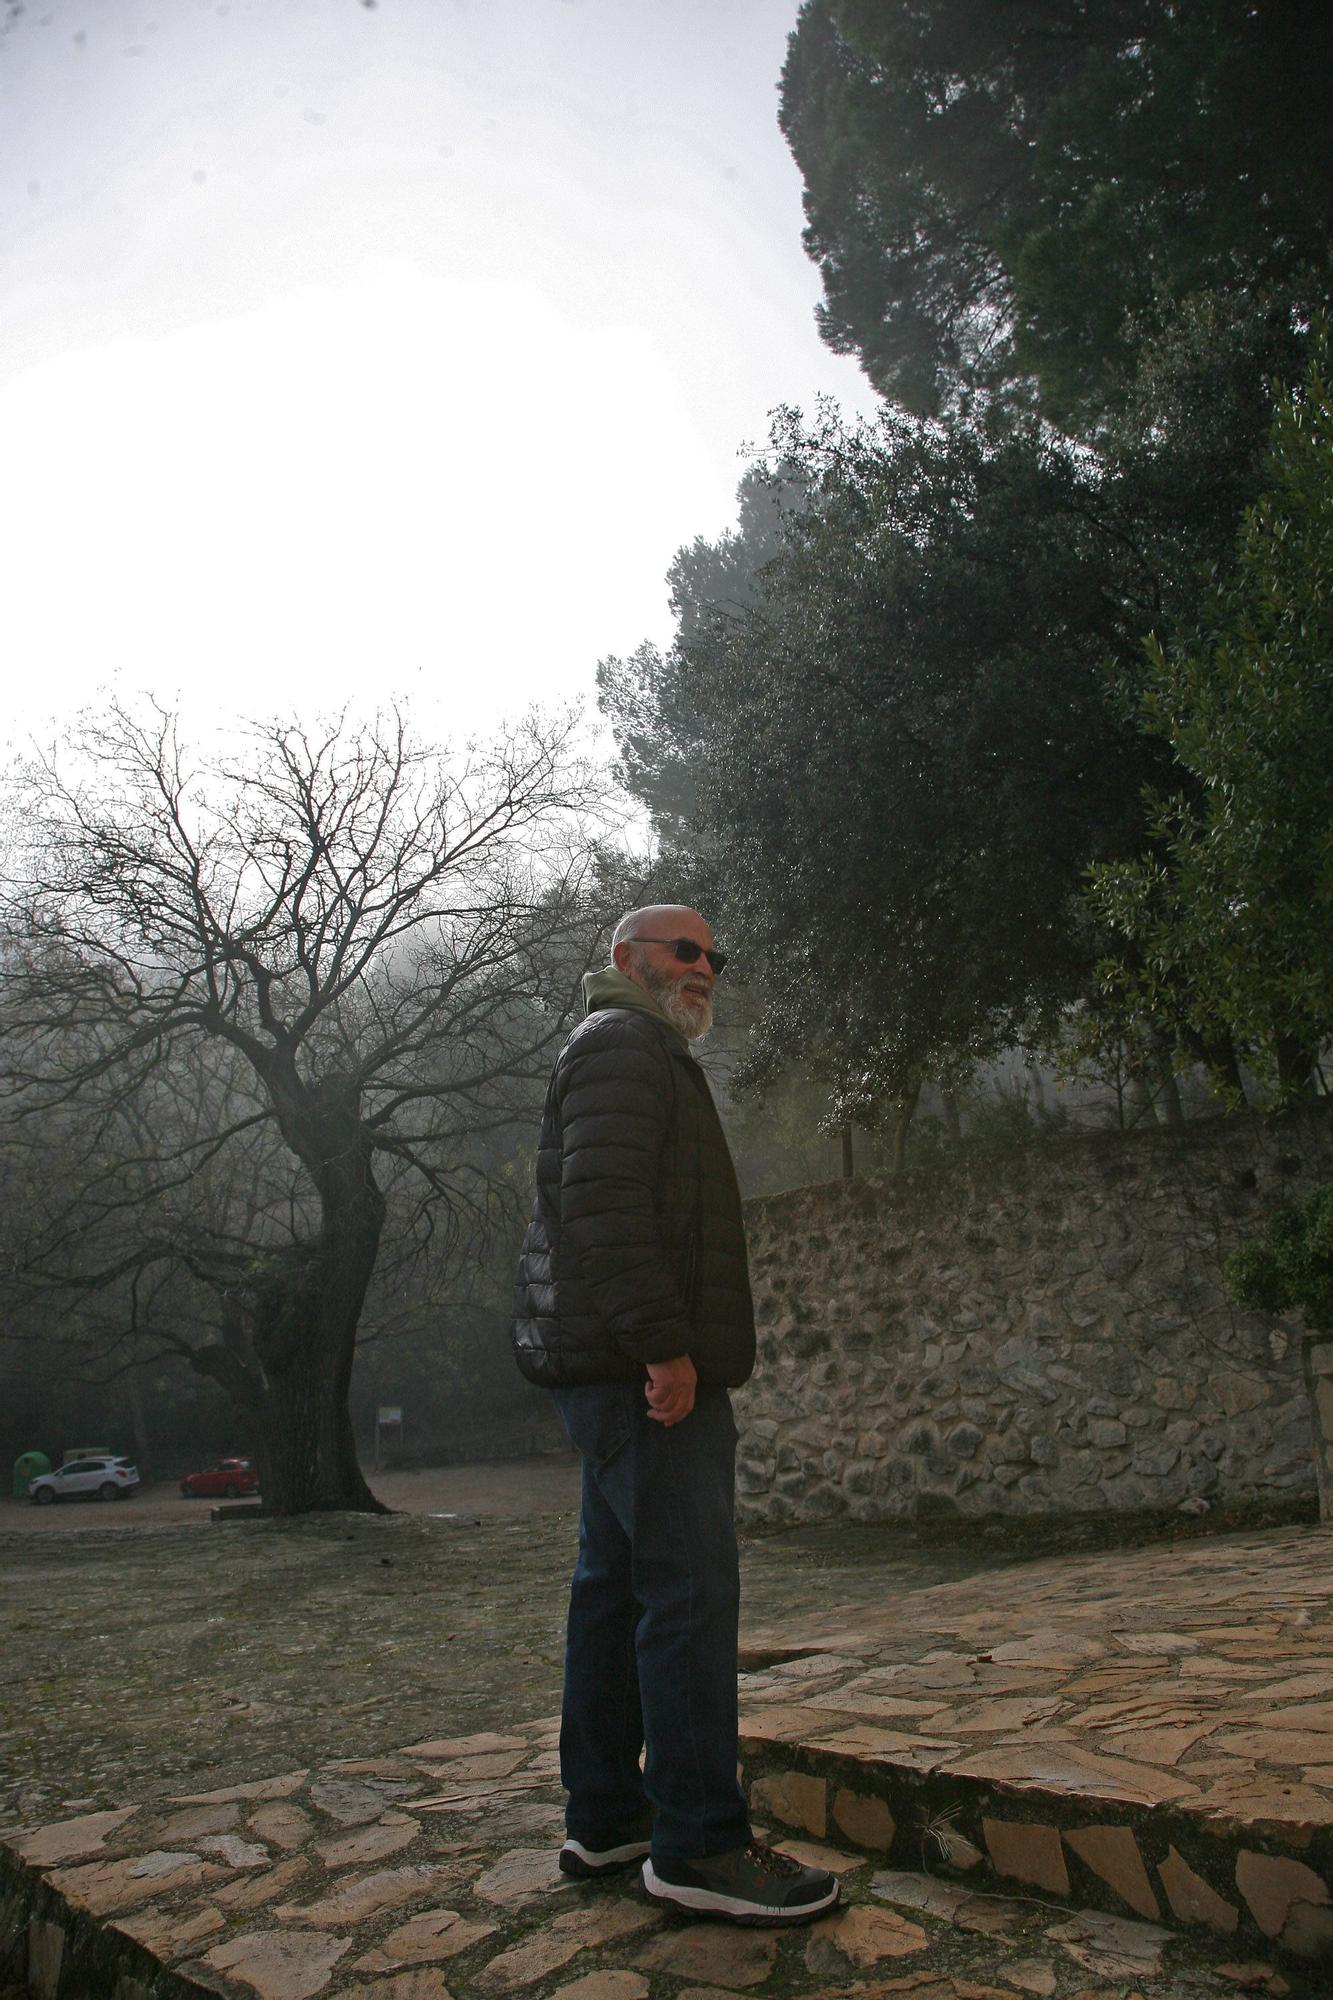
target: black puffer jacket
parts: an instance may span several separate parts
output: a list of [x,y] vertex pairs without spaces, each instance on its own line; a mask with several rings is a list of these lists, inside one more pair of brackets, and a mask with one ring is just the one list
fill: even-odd
[[547,1387],[640,1380],[644,1364],[690,1354],[701,1381],[735,1387],[748,1378],[754,1362],[754,1325],[739,1194],[727,1143],[704,1075],[675,1029],[653,1012],[613,1004],[591,1014],[571,1036],[557,1062],[545,1103],[537,1167],[537,1197],[520,1259],[513,1339],[518,1366],[528,1379]]

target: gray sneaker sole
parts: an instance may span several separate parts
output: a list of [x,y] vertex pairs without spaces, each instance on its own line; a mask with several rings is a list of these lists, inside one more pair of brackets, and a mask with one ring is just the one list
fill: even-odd
[[812,1922],[836,1908],[841,1897],[837,1881],[818,1900],[798,1905],[763,1905],[747,1899],[700,1887],[666,1882],[657,1875],[650,1858],[644,1862],[641,1879],[644,1890],[653,1900],[690,1913],[722,1918],[740,1925],[760,1927],[796,1926]]
[[621,1871],[626,1867],[644,1859],[650,1851],[650,1843],[646,1840],[633,1841],[607,1850],[591,1850],[575,1839],[566,1839],[558,1858],[558,1865],[561,1872],[576,1879],[592,1880]]

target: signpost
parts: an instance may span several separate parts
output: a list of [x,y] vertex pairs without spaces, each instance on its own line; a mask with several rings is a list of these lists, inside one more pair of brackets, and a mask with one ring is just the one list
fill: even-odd
[[403,1414],[401,1406],[379,1406],[377,1410],[375,1433],[375,1470],[380,1471],[382,1460],[382,1436],[385,1429],[396,1431],[394,1443],[401,1443]]

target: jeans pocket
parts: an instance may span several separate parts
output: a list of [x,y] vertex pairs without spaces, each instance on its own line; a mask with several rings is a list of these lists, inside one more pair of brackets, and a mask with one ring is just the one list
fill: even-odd
[[557,1389],[552,1392],[568,1435],[581,1454],[596,1467],[604,1466],[622,1450],[629,1439],[632,1423],[632,1399],[641,1393],[635,1385],[591,1385]]

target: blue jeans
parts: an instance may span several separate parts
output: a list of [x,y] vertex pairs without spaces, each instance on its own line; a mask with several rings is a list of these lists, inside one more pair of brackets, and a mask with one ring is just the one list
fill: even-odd
[[569,1834],[591,1846],[653,1814],[652,1851],[663,1857],[694,1859],[744,1846],[751,1838],[747,1808],[736,1777],[739,1578],[733,1519],[736,1430],[725,1388],[700,1386],[691,1415],[669,1428],[648,1418],[642,1383],[555,1390],[565,1427],[584,1458],[579,1556],[571,1585],[560,1749]]

